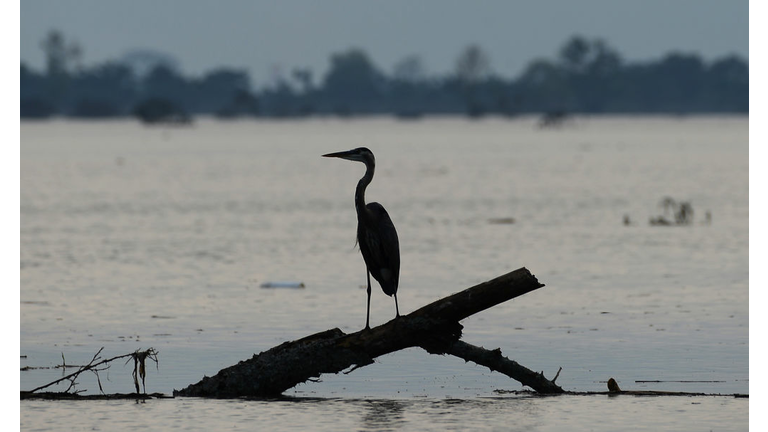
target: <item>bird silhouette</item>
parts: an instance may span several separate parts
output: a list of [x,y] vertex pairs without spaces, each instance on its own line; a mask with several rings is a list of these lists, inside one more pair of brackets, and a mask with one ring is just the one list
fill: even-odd
[[367,308],[365,329],[370,329],[371,275],[379,283],[384,293],[394,298],[396,309],[396,317],[400,317],[397,299],[400,265],[399,242],[395,227],[389,215],[383,206],[377,202],[365,204],[365,192],[367,187],[373,179],[375,168],[375,158],[373,154],[368,148],[361,147],[352,150],[326,154],[322,156],[327,157],[333,157],[365,163],[366,171],[363,177],[358,182],[355,193],[355,204],[358,222],[357,229],[357,241],[366,265],[367,287]]

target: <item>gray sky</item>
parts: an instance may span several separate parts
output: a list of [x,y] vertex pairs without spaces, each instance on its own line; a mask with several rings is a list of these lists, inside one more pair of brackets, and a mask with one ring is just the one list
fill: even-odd
[[558,49],[571,35],[580,34],[588,38],[602,38],[629,61],[657,59],[672,50],[699,54],[707,61],[729,54],[737,54],[748,59],[749,41],[749,5],[747,0],[492,0],[466,1],[440,0],[391,0],[385,1],[336,0],[22,0],[20,19],[20,60],[41,71],[45,60],[39,43],[50,29],[60,29],[67,38],[79,42],[84,50],[83,64],[87,66],[118,58],[129,51],[148,48],[173,55],[179,62],[183,73],[196,77],[219,66],[246,68],[256,88],[269,84],[279,72],[288,77],[294,67],[310,67],[318,82],[327,70],[330,54],[354,47],[363,48],[379,68],[389,74],[398,61],[411,54],[420,55],[428,75],[442,75],[453,71],[458,54],[469,44],[476,43],[488,53],[495,73],[510,78],[517,76],[533,58],[555,58]]

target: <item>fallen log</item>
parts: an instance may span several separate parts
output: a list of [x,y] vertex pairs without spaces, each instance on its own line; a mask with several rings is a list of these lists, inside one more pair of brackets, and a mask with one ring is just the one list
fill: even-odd
[[347,334],[336,328],[322,332],[294,341],[284,343],[220,371],[214,377],[205,377],[200,381],[181,390],[174,390],[174,396],[187,396],[221,398],[244,397],[273,397],[298,384],[328,373],[349,372],[372,363],[376,357],[409,347],[420,347],[433,354],[451,354],[501,372],[542,393],[563,393],[562,389],[542,374],[534,372],[502,356],[500,349],[488,350],[460,341],[462,326],[459,321],[474,314],[544,286],[525,267],[509,273],[429,304],[411,313],[370,329]]

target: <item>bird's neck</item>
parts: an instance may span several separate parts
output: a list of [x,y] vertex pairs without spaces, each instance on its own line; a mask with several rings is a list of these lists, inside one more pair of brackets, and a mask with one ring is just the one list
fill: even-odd
[[356,188],[355,197],[355,204],[357,212],[360,216],[365,216],[366,212],[365,193],[367,187],[371,182],[374,175],[375,166],[366,164],[366,171],[363,177],[359,181]]

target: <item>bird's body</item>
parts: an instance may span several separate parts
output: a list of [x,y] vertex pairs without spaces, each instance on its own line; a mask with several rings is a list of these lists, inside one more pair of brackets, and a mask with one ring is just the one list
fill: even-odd
[[362,147],[350,151],[326,154],[325,157],[335,157],[366,163],[366,174],[359,180],[355,194],[355,204],[358,222],[357,231],[357,240],[367,268],[367,293],[368,297],[366,321],[366,329],[370,328],[369,324],[371,291],[370,276],[377,280],[385,294],[394,297],[396,309],[396,316],[400,316],[397,301],[397,294],[399,279],[400,262],[398,237],[393,223],[389,215],[382,205],[376,202],[365,204],[365,190],[373,178],[375,167],[375,159],[372,152],[366,148]]
[[372,219],[373,223],[358,223],[357,236],[359,246],[369,272],[379,283],[385,294],[392,296],[397,293],[399,278],[399,270],[400,264],[399,253],[391,254],[392,249],[399,251],[399,241],[393,224],[387,212],[381,204],[375,202],[366,205],[365,213],[367,217]]

